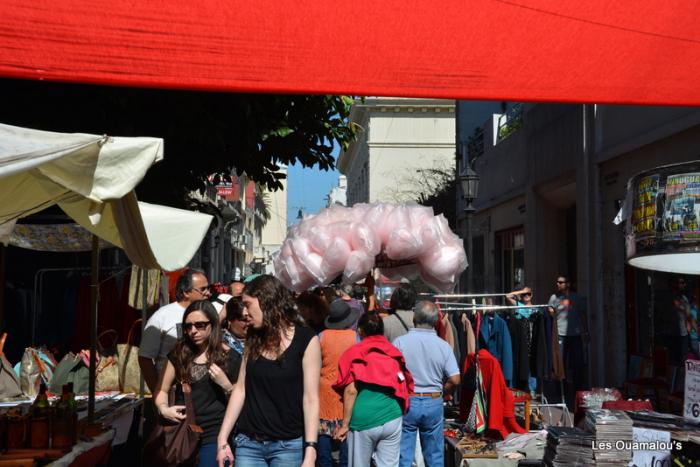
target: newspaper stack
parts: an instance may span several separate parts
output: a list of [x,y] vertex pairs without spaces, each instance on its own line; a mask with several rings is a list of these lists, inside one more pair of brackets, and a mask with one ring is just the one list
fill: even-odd
[[593,447],[594,457],[598,466],[607,466],[628,465],[632,459],[631,444],[633,440],[633,423],[631,419],[625,412],[617,410],[595,409],[590,409],[586,412],[585,427],[594,434],[595,440]]
[[596,465],[592,449],[594,438],[592,434],[578,428],[562,427],[551,426],[547,428],[547,446],[545,450],[544,460],[547,465],[552,467],[591,466]]

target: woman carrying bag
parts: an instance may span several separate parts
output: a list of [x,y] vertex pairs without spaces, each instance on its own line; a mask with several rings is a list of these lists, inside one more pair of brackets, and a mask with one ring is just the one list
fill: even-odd
[[[168,356],[168,360],[161,373],[156,392],[155,404],[161,417],[169,422],[179,424],[185,422],[187,416],[183,391],[189,392],[196,423],[202,430],[198,467],[216,467],[216,441],[223,419],[229,395],[233,388],[236,377],[234,352],[222,343],[222,333],[218,316],[214,307],[210,302],[204,300],[191,303],[185,311],[183,317],[183,337]],[[175,405],[169,405],[169,395],[172,385],[177,382]]]
[[315,466],[319,423],[319,382],[321,363],[320,344],[313,330],[301,324],[290,292],[274,277],[263,274],[245,285],[241,301],[251,317],[244,356],[238,380],[229,402],[218,439],[217,459],[220,467],[232,462],[234,457],[228,439],[234,426],[238,421],[238,433],[235,438],[235,467],[311,467]]

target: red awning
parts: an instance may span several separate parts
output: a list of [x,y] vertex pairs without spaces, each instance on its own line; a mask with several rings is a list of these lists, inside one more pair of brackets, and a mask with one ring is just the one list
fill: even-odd
[[130,86],[256,92],[332,93],[501,100],[700,105],[700,2],[684,0],[588,0],[447,0],[437,1],[395,0],[334,2],[319,0],[261,0],[255,1],[185,0],[0,0],[0,76]]

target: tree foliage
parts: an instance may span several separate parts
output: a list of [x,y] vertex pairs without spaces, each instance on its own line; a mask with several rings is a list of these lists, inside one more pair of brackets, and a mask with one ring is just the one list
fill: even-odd
[[347,122],[353,99],[346,96],[300,95],[263,95],[126,88],[2,79],[0,83],[0,121],[9,124],[59,132],[77,132],[126,136],[151,136],[165,138],[165,160],[151,169],[137,190],[140,199],[176,206],[184,206],[186,194],[196,189],[203,190],[208,176],[215,174],[243,173],[270,190],[281,189],[284,175],[278,172],[280,164],[300,163],[304,167],[318,166],[322,170],[333,169],[335,162],[332,152],[335,145],[345,148],[355,137],[355,129]]

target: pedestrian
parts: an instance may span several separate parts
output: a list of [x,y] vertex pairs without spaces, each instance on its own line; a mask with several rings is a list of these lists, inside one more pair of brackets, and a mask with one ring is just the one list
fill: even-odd
[[[533,293],[530,287],[525,286],[521,289],[510,292],[506,295],[506,299],[509,305],[514,306],[527,306],[532,305],[532,299]],[[514,317],[528,319],[535,309],[531,308],[523,308],[525,307],[515,309]]]
[[[341,299],[347,302],[350,307],[359,311],[359,315],[358,317],[365,313],[365,308],[363,304],[355,298],[353,297],[354,291],[354,286],[351,284],[343,284],[338,290],[338,294]],[[356,321],[352,328],[356,330],[356,326],[357,322]]]
[[401,335],[407,334],[410,328],[413,327],[413,310],[417,298],[417,294],[413,286],[408,283],[401,283],[393,292],[390,299],[390,306],[389,315],[383,318],[384,335],[390,343]]
[[413,380],[401,352],[384,338],[383,320],[375,313],[363,314],[358,323],[358,330],[362,340],[344,353],[339,361],[338,378],[333,387],[338,393],[343,395],[344,413],[343,424],[337,428],[335,438],[341,441],[348,439],[348,465],[352,467],[368,467],[374,457],[376,467],[395,467],[399,465],[402,422],[403,415],[409,409],[409,393],[413,391]]
[[566,397],[568,404],[573,405],[574,393],[584,388],[582,378],[584,371],[583,344],[589,340],[585,307],[581,297],[571,290],[571,284],[567,276],[559,275],[556,280],[556,292],[550,297],[549,304],[550,311],[555,317],[559,344],[563,361],[568,389]]
[[234,454],[227,441],[237,421],[239,433],[235,436],[235,467],[295,466],[312,467],[316,463],[319,422],[319,379],[321,364],[320,345],[314,331],[301,323],[290,292],[275,278],[269,275],[261,275],[246,284],[242,297],[243,308],[250,314],[250,326],[247,332],[246,348],[238,380],[228,404],[218,439],[217,458],[219,467],[224,467],[226,461],[233,462]]
[[[199,300],[191,303],[184,312],[182,323],[184,336],[168,355],[155,394],[155,403],[161,417],[174,423],[184,419],[184,396],[182,392],[182,383],[188,383],[191,388],[191,395],[196,422],[203,430],[199,455],[199,467],[216,467],[216,441],[223,419],[223,415],[236,378],[235,353],[222,343],[219,318],[212,304],[205,300]],[[169,406],[168,400],[172,385],[176,386],[175,405]]]
[[332,387],[337,379],[339,361],[344,352],[358,342],[358,335],[353,329],[361,313],[357,309],[353,308],[345,301],[338,298],[331,304],[329,314],[324,321],[326,329],[319,334],[322,359],[319,394],[320,402],[320,418],[318,460],[319,467],[333,467],[333,462],[331,454],[334,447],[338,447],[339,453],[338,467],[344,467],[348,466],[347,441],[338,442],[332,439],[337,427],[342,424],[343,416],[343,404],[339,395]]
[[419,436],[423,459],[427,467],[440,467],[444,465],[444,439],[443,432],[444,424],[443,395],[451,393],[460,382],[460,371],[452,348],[436,334],[435,325],[440,314],[434,303],[427,301],[420,301],[415,306],[413,328],[406,334],[397,338],[392,344],[405,356],[406,364],[414,379],[415,391],[410,393],[410,408],[403,418],[399,467],[410,467],[413,463],[416,446],[416,432]]
[[154,313],[147,322],[141,340],[139,350],[139,364],[146,383],[149,389],[154,393],[158,380],[158,376],[163,367],[169,353],[175,345],[178,339],[183,337],[181,326],[185,310],[192,301],[209,299],[210,294],[208,281],[203,271],[198,269],[190,268],[183,273],[176,281],[176,302],[163,306]]
[[247,334],[247,330],[250,325],[250,316],[247,310],[243,306],[240,297],[235,297],[227,302],[223,310],[222,325],[222,339],[225,344],[235,352],[234,357],[236,361],[236,380],[238,376],[238,371],[243,358],[245,347],[245,341]]
[[296,299],[296,303],[298,311],[307,326],[314,330],[318,335],[325,327],[324,322],[329,313],[330,305],[324,298],[324,296],[309,292],[302,292]]
[[245,284],[239,281],[235,281],[231,283],[229,287],[231,296],[236,297],[240,297],[244,288]]

